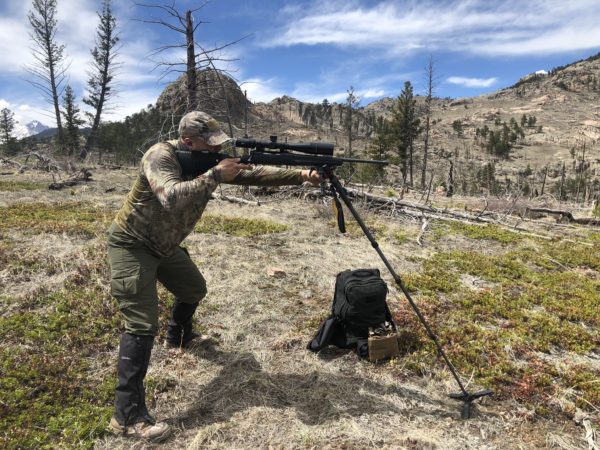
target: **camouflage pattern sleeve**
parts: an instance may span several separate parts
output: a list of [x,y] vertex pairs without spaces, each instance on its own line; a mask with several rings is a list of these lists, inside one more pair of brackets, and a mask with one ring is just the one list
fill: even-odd
[[304,181],[301,174],[301,170],[295,169],[284,169],[267,166],[257,166],[250,170],[242,170],[230,184],[246,185],[265,186],[299,185]]
[[144,156],[142,160],[141,169],[158,201],[166,211],[175,211],[183,209],[193,203],[207,199],[217,187],[219,180],[218,171],[211,169],[193,180],[183,181],[181,177],[181,167],[174,152],[168,144],[156,144]]

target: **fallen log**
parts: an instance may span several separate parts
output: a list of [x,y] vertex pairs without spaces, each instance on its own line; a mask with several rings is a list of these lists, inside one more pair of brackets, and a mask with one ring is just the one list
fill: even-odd
[[16,169],[16,172],[3,172],[2,175],[11,175],[17,173],[21,174],[25,172],[24,171],[28,169],[28,166],[12,160],[5,158],[0,158],[0,166],[4,166],[13,167]]
[[585,218],[575,218],[570,211],[560,210],[556,210],[545,208],[527,208],[526,215],[530,216],[530,213],[536,213],[547,214],[557,216],[559,221],[566,220],[567,222],[580,224],[597,226],[600,225],[600,219],[584,217]]
[[93,181],[91,178],[92,174],[89,170],[84,168],[80,170],[77,174],[65,180],[51,183],[48,187],[48,189],[53,190],[60,190],[66,187],[70,187],[78,184],[81,182],[86,182]]
[[233,203],[245,204],[255,206],[260,206],[260,203],[257,201],[252,201],[236,197],[226,196],[227,195],[214,194],[214,192],[211,196],[212,199],[220,200],[224,200]]
[[573,221],[574,218],[571,212],[562,210],[556,210],[545,208],[526,208],[526,215],[529,216],[533,213],[539,213],[546,214],[555,215],[559,216],[559,220],[565,218],[569,221]]
[[484,223],[496,223],[496,221],[492,219],[483,217],[480,215],[473,215],[449,211],[424,205],[416,204],[402,200],[398,200],[367,193],[352,189],[347,189],[346,189],[349,195],[357,198],[363,198],[371,204],[374,204],[378,206],[392,208],[399,211],[406,209],[416,210],[425,213],[454,218],[471,222]]
[[[473,225],[483,226],[487,224],[494,224],[516,234],[547,240],[558,239],[562,241],[593,247],[591,243],[567,239],[561,234],[544,235],[533,232],[529,229],[518,225],[524,220],[520,217],[516,223],[507,223],[506,218],[500,217],[492,212],[479,211],[476,215],[461,213],[433,207],[411,203],[407,201],[369,194],[349,188],[345,188],[350,198],[363,198],[369,207],[378,213],[387,210],[391,216],[400,215],[419,221],[426,228],[432,220],[453,221]],[[314,201],[323,198],[320,189],[295,186],[284,189],[285,196],[296,196],[302,199]],[[265,202],[252,203],[246,200],[233,197],[232,200],[222,198],[225,200],[257,205]],[[561,224],[554,224],[553,227],[562,226],[572,226]],[[422,223],[426,220],[427,224]]]
[[12,167],[20,168],[21,166],[21,164],[17,162],[6,158],[0,157],[0,164],[3,165],[14,166]]

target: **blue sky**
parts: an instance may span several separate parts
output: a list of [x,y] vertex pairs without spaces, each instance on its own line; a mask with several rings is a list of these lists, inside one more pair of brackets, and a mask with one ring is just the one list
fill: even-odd
[[[286,1],[230,0],[197,1],[175,0],[175,6],[182,11],[205,5],[195,13],[195,21],[201,21],[196,38],[206,48],[214,48],[247,36],[240,42],[223,50],[219,67],[228,69],[253,101],[268,101],[283,94],[307,101],[343,101],[349,86],[353,85],[363,105],[386,96],[397,96],[406,80],[411,81],[417,94],[425,91],[424,69],[431,54],[437,81],[435,95],[442,97],[476,96],[511,85],[525,74],[545,70],[596,54],[600,51],[600,0],[508,0],[497,2],[482,0],[431,1],[317,0]],[[140,21],[168,18],[157,9],[139,7],[129,0],[112,0],[121,38],[120,66],[116,79],[118,94],[106,119],[118,120],[154,102],[167,83],[175,78],[176,74],[164,76],[149,56],[153,49],[166,44],[177,44],[180,36],[161,26]],[[54,122],[47,112],[51,108],[28,82],[25,67],[32,62],[27,16],[32,2],[20,0],[1,0],[0,5],[0,107],[9,107],[21,123],[36,119],[50,125]],[[101,7],[101,0],[58,0],[58,42],[64,44],[70,65],[69,80],[79,101],[84,94],[97,21],[96,11]],[[161,57],[173,61],[185,61],[183,50],[173,50]],[[161,2],[147,0],[147,4],[172,5],[172,0]]]

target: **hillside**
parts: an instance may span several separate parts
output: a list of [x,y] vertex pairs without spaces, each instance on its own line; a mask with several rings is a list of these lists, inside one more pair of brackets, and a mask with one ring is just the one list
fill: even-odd
[[[496,177],[516,177],[528,167],[532,172],[533,183],[547,166],[551,179],[557,181],[564,162],[567,171],[579,169],[584,157],[587,174],[597,181],[600,176],[600,63],[600,58],[596,56],[552,71],[547,75],[527,75],[513,86],[483,96],[458,99],[433,99],[431,147],[453,153],[456,164],[495,162]],[[305,103],[289,97],[282,97],[267,103],[253,104],[250,133],[261,138],[275,133],[297,140],[326,140],[334,142],[340,150],[347,146],[347,132],[344,127],[344,106],[335,103],[327,106]],[[487,126],[490,130],[499,129],[502,123],[510,124],[512,120],[521,125],[524,115],[528,123],[522,127],[524,136],[515,143],[508,160],[496,158],[482,148],[485,140],[477,137],[477,129]],[[353,129],[356,136],[355,148],[365,150],[370,144],[370,139],[373,135],[373,117],[389,117],[389,108],[395,99],[385,98],[358,109]],[[432,167],[440,181],[445,179],[446,162],[433,157]],[[415,152],[418,161],[422,146],[422,139],[417,140]],[[460,135],[453,124],[458,121],[462,129]],[[418,104],[423,105],[424,97],[416,96]]]
[[[340,233],[328,198],[307,185],[273,190],[220,185],[201,220],[183,244],[206,278],[209,293],[194,316],[195,327],[204,335],[186,352],[162,346],[173,296],[160,286],[160,329],[147,378],[147,402],[151,411],[175,429],[173,438],[160,446],[108,434],[106,427],[112,413],[121,320],[115,299],[111,298],[105,234],[139,170],[136,166],[86,163],[92,179],[55,192],[47,186],[67,175],[24,165],[24,156],[19,165],[4,165],[0,180],[0,448],[139,449],[408,449],[412,450],[597,449],[600,426],[600,317],[597,310],[600,287],[600,233],[597,227],[562,222],[563,214],[526,215],[527,207],[567,209],[580,218],[599,211],[592,201],[598,190],[574,203],[546,196],[484,195],[446,195],[442,190],[401,192],[393,178],[386,186],[361,185],[355,205],[437,335],[468,390],[493,389],[494,395],[476,403],[471,420],[460,420],[461,404],[447,396],[458,389],[403,294],[347,210],[347,234]],[[496,175],[506,186],[511,177],[538,183],[541,167],[555,184],[565,161],[570,174],[598,179],[598,57],[557,69],[546,76],[527,76],[513,87],[472,99],[435,99],[432,146],[446,148],[453,156],[433,159],[432,168],[436,183],[444,178],[450,160],[463,181],[494,159]],[[316,355],[305,347],[329,311],[337,272],[364,267],[378,267],[389,288],[388,301],[399,330],[400,357],[374,364],[358,359],[354,352],[331,347]],[[284,97],[249,106],[249,134],[261,139],[275,133],[294,141],[322,140],[336,142],[339,152],[345,145],[342,105],[315,105]],[[477,142],[482,127],[520,121],[523,116],[535,118],[506,161],[491,157]],[[162,114],[179,109],[180,93],[176,84],[165,93],[159,106],[138,114],[137,123],[140,143]],[[359,148],[369,143],[372,116],[386,115],[389,98],[359,109],[355,125]],[[227,82],[230,89],[236,138],[244,133],[245,100],[237,85]],[[367,202],[364,192],[375,193],[387,206]],[[480,194],[486,179],[475,178],[473,191]],[[130,146],[126,124],[122,124],[122,140]],[[222,106],[205,97],[217,114]],[[528,175],[519,175],[528,164],[533,168]]]
[[[163,445],[135,444],[104,431],[111,414],[120,323],[117,308],[109,293],[105,232],[135,177],[136,169],[108,170],[95,167],[94,181],[57,192],[48,190],[49,173],[29,171],[27,182],[18,175],[4,175],[0,183],[0,414],[0,447],[5,448],[125,448],[214,449],[220,448],[431,449],[498,449],[587,448],[600,424],[597,411],[600,407],[597,295],[600,288],[599,233],[592,230],[544,221],[537,223],[513,219],[526,233],[509,228],[432,220],[418,245],[423,223],[402,213],[385,214],[356,203],[382,248],[432,325],[469,389],[492,388],[496,395],[478,403],[471,420],[460,421],[460,404],[446,396],[457,389],[418,321],[366,239],[348,216],[348,234],[340,235],[330,208],[301,190],[284,190],[264,197],[255,189],[246,198],[261,204],[237,204],[215,199],[185,245],[207,279],[209,294],[196,313],[196,327],[206,336],[188,351],[168,350],[161,346],[172,296],[160,288],[162,326],[147,378],[148,406],[175,428],[175,437]],[[378,266],[390,289],[389,304],[401,331],[402,356],[376,365],[359,360],[353,352],[331,348],[316,356],[304,348],[329,310],[336,274],[343,269]],[[464,197],[448,198],[433,194],[431,201],[448,211],[482,210],[490,206],[480,200]],[[238,188],[222,187],[220,194],[244,196]]]

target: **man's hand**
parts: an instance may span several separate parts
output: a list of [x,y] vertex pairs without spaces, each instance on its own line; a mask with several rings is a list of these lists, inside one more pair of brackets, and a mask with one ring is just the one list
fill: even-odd
[[234,180],[241,170],[251,169],[253,167],[251,165],[245,164],[240,163],[240,158],[226,158],[221,161],[215,168],[219,175],[220,179],[224,182],[229,182]]
[[301,174],[304,182],[309,182],[314,185],[319,185],[321,181],[321,179],[317,171],[313,169],[309,170],[305,169],[303,169]]

